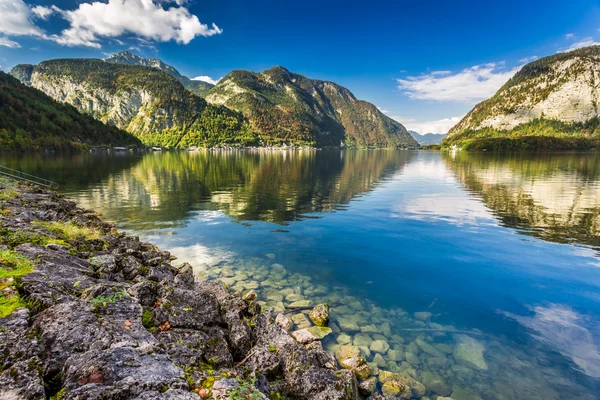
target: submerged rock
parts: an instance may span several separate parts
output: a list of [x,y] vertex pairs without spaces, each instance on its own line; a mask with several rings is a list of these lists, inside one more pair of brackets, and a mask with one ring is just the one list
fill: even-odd
[[326,304],[319,304],[312,309],[309,314],[310,319],[312,320],[315,325],[324,327],[328,325],[329,321],[329,306]]
[[314,327],[303,329],[297,331],[291,332],[293,338],[300,343],[306,344],[314,341],[322,339],[331,333],[332,331],[330,328],[314,326]]
[[472,368],[482,370],[487,370],[488,367],[484,357],[485,346],[480,342],[475,339],[463,334],[459,334],[454,336],[458,343],[455,346],[453,352],[453,356],[457,363]]
[[364,358],[359,356],[357,357],[352,357],[339,360],[340,364],[344,369],[348,369],[354,372],[357,378],[361,380],[367,379],[371,374],[371,370]]
[[390,373],[381,374],[380,372],[379,379],[382,383],[382,394],[386,397],[396,397],[404,399],[420,398],[425,395],[426,389],[424,385],[410,376]]

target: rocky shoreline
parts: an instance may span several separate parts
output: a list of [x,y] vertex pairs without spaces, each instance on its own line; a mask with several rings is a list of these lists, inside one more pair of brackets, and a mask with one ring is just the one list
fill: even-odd
[[[284,313],[262,312],[255,293],[247,292],[241,297],[215,281],[197,281],[189,264],[171,265],[174,257],[150,244],[116,231],[113,225],[102,221],[94,212],[82,209],[55,193],[31,186],[0,181],[0,317],[0,399],[262,399],[356,399],[360,395],[356,376],[364,376],[365,361],[356,355],[345,360],[347,369],[339,369],[335,357],[324,350],[318,338],[328,333],[328,328],[310,329],[289,334],[290,320]],[[315,318],[325,318],[326,306],[315,311]]]

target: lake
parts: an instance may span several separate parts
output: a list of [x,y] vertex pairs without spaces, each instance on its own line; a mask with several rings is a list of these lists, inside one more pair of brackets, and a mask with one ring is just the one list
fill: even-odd
[[[1,164],[59,182],[60,191],[87,208],[92,208],[124,230],[173,253],[182,262],[191,262],[201,279],[218,279],[238,291],[256,290],[265,306],[279,311],[293,302],[330,303],[332,333],[322,343],[333,353],[342,345],[356,345],[377,374],[382,370],[406,373],[424,383],[431,397],[451,395],[454,400],[479,399],[595,399],[600,395],[600,153],[513,154],[414,152],[406,151],[218,150],[212,151],[129,154],[105,154],[0,156]],[[298,328],[307,325],[306,315],[301,312],[293,316]]]

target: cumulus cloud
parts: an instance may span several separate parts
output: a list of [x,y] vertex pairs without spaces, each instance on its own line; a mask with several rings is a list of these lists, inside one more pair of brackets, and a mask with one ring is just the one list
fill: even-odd
[[32,8],[31,7],[31,11],[35,17],[43,20],[47,20],[52,14],[62,11],[59,8],[53,5],[53,6],[49,7],[41,6],[36,6]]
[[33,15],[29,7],[21,0],[0,0],[0,32],[10,36],[11,35],[23,35],[44,36],[43,31],[34,25],[32,21]]
[[[54,5],[50,6],[35,6],[31,8],[22,0],[0,0],[0,32],[7,36],[18,35],[29,35],[51,40],[65,46],[84,46],[100,48],[102,39],[115,39],[122,36],[128,35],[154,42],[174,41],[178,43],[187,44],[197,36],[206,37],[221,34],[222,30],[215,24],[208,25],[203,23],[185,7],[187,0],[106,0],[80,3],[75,10],[62,10]],[[46,20],[53,15],[58,15],[70,24],[60,34],[48,35],[33,23],[33,19]]]
[[198,77],[191,78],[191,80],[200,81],[206,82],[212,84],[212,85],[216,85],[221,78],[217,79],[214,79],[209,76],[196,76]]
[[[70,23],[70,27],[62,31],[60,35],[54,35],[53,38],[57,43],[69,46],[85,46],[99,48],[101,38],[114,38],[127,34],[132,34],[150,40],[161,42],[165,42],[173,40],[179,43],[187,44],[197,36],[209,37],[223,32],[214,22],[210,27],[200,22],[197,16],[190,13],[188,9],[183,6],[163,8],[163,4],[171,2],[150,0],[109,0],[105,2],[82,3],[76,10],[62,12],[63,17]],[[184,4],[178,0],[177,5]]]
[[415,131],[421,134],[431,133],[440,134],[447,134],[450,129],[459,122],[464,117],[460,116],[431,121],[419,122],[412,118],[408,118],[400,116],[392,116],[392,118],[401,123],[409,130]]
[[446,101],[471,102],[489,98],[510,78],[521,68],[506,69],[503,62],[472,66],[456,73],[449,71],[437,71],[417,76],[410,76],[404,79],[397,79],[399,89],[403,91],[411,98],[425,100]]
[[580,48],[598,45],[600,45],[600,42],[595,41],[592,37],[586,37],[579,41],[572,44],[568,47],[559,50],[559,54],[561,52],[567,52],[575,50]]
[[0,46],[2,46],[10,48],[19,48],[21,47],[19,43],[16,42],[4,37],[0,37]]
[[569,33],[565,35],[566,40],[567,39],[571,39],[575,38],[575,34],[573,33]]

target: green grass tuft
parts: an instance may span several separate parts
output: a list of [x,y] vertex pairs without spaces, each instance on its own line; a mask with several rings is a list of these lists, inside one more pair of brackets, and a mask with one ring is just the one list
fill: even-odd
[[98,229],[79,226],[72,222],[61,222],[57,221],[47,222],[38,221],[33,223],[46,229],[57,237],[63,240],[75,240],[83,237],[86,240],[99,240],[103,234]]
[[0,279],[13,278],[25,275],[33,272],[33,264],[30,259],[13,250],[4,250],[0,252]]

